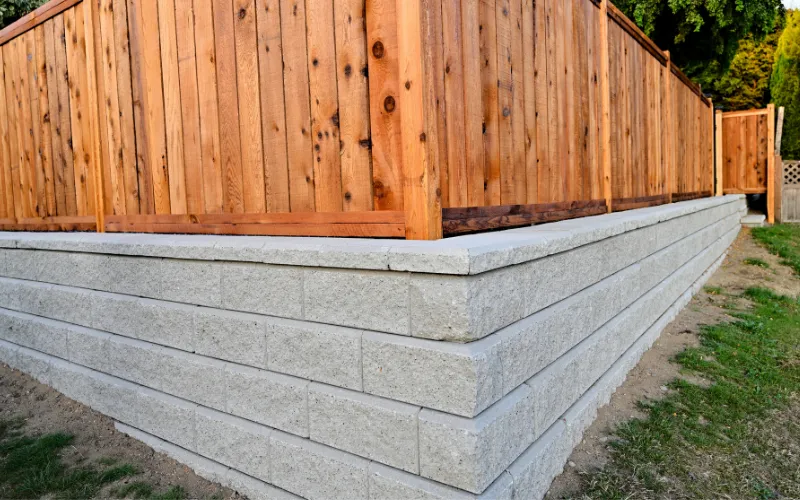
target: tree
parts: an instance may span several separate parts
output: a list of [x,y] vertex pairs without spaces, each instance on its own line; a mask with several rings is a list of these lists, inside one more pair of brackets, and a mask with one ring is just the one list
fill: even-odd
[[779,40],[775,55],[771,86],[772,99],[776,105],[785,107],[785,118],[782,145],[782,155],[789,159],[800,159],[800,11],[795,10],[787,12],[786,21],[786,26]]
[[0,0],[0,29],[4,28],[15,21],[20,17],[34,10],[39,6],[44,3],[45,0]]
[[774,31],[774,24],[782,8],[781,0],[617,0],[616,5],[632,19],[663,49],[671,51],[673,61],[700,84],[708,84],[718,79],[727,72],[742,39],[751,34],[757,42]]
[[770,81],[773,69],[774,55],[781,32],[777,32],[767,36],[764,40],[760,42],[749,36],[740,42],[738,51],[731,64],[729,71],[717,80],[709,82],[704,86],[704,91],[711,94],[716,106],[720,106],[727,111],[765,108],[770,101]]

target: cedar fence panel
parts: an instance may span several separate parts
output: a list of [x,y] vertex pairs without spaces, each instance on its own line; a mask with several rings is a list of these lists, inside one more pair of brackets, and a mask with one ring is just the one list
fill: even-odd
[[710,195],[713,188],[713,116],[710,102],[635,25],[606,0],[53,0],[0,33],[0,186],[0,229],[68,230],[434,238],[441,236],[629,209]]

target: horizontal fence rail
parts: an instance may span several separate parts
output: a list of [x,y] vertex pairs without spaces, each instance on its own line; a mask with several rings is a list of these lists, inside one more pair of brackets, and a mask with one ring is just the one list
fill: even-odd
[[436,238],[447,235],[564,219],[710,196],[714,190],[714,117],[712,104],[651,40],[606,0],[54,0],[0,32],[0,230],[87,230],[140,232]]

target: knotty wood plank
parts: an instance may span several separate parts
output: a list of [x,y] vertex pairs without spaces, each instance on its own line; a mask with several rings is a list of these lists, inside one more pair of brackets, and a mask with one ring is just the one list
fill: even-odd
[[[500,169],[501,204],[506,205],[516,203],[516,196],[514,154],[514,134],[512,114],[514,110],[514,88],[512,61],[513,30],[512,21],[511,2],[516,0],[497,0],[496,24],[497,28],[497,34],[499,121]],[[451,199],[450,206],[457,206]],[[451,124],[449,118],[448,128]]]
[[342,186],[339,126],[339,109],[337,85],[335,43],[333,12],[333,3],[327,0],[306,0],[308,52],[308,65],[310,88],[311,122],[314,150],[315,207],[318,212],[342,212]]
[[407,239],[439,240],[442,236],[442,211],[437,156],[440,152],[439,122],[432,114],[436,107],[437,99],[444,98],[443,89],[437,82],[437,53],[441,54],[442,47],[436,34],[441,26],[441,4],[434,0],[397,0],[397,15],[398,27],[405,27],[398,34],[400,81],[410,83],[403,86],[401,92],[401,109],[404,176],[404,205],[406,216],[405,234]]
[[106,171],[104,193],[106,197],[106,206],[110,209],[110,213],[123,215],[127,213],[125,179],[122,150],[122,137],[117,76],[117,55],[114,34],[114,5],[112,0],[101,0],[100,5],[100,30],[101,36],[99,41],[102,45],[102,76],[104,80],[104,95],[103,104],[106,108],[106,118],[102,131],[107,136],[108,150],[108,155],[103,163],[103,167]]
[[101,131],[106,119],[106,107],[102,105],[105,84],[102,75],[102,48],[100,30],[100,15],[99,2],[92,1],[82,3],[85,13],[85,26],[87,69],[88,92],[89,120],[91,143],[91,161],[90,165],[91,181],[89,185],[92,197],[95,202],[98,232],[104,232],[104,217],[106,212],[104,196],[105,176],[102,163],[104,158],[108,155],[108,143],[105,136]]
[[481,73],[482,63],[481,4],[481,0],[466,0],[462,2],[461,23],[461,31],[464,96],[464,116],[465,140],[464,145],[466,184],[466,203],[471,206],[485,205],[485,186],[485,156],[483,130],[485,125],[483,119],[483,93]]
[[578,144],[575,132],[577,127],[576,118],[577,103],[576,98],[576,73],[578,61],[575,55],[575,29],[573,19],[574,1],[566,0],[562,4],[563,14],[561,29],[563,43],[564,59],[560,61],[563,68],[564,80],[562,103],[563,123],[561,129],[563,145],[566,153],[562,158],[561,169],[565,180],[567,201],[574,201],[582,198],[581,193],[582,188],[577,175]]
[[167,149],[167,163],[169,183],[170,205],[170,213],[179,214],[187,212],[187,198],[183,135],[183,127],[181,103],[181,89],[178,62],[178,56],[174,0],[157,0],[158,8],[160,51],[161,49],[161,72],[163,84],[165,122],[170,125],[166,127]]
[[203,194],[205,213],[220,213],[224,211],[223,179],[220,138],[217,81],[215,37],[212,4],[213,0],[194,0],[195,46],[197,62],[197,82],[199,102],[200,135],[202,163]]
[[372,209],[373,203],[370,145],[369,83],[367,70],[365,4],[365,0],[342,0],[334,3],[334,21],[336,44],[336,72],[339,107],[339,129],[341,145],[340,155],[343,207],[344,211],[363,211]]
[[15,39],[3,46],[6,80],[5,80],[9,119],[9,149],[11,160],[11,181],[13,194],[15,202],[14,207],[14,217],[18,219],[27,215],[25,209],[27,202],[27,198],[24,194],[23,185],[23,144],[20,102],[18,93],[19,85],[19,71],[20,67],[18,45],[20,41]]
[[[468,178],[466,134],[467,134],[465,92],[464,47],[461,2],[442,2],[443,45],[445,70],[444,75],[447,130],[447,167],[445,187],[448,191],[445,207],[462,207],[468,205]],[[499,0],[507,4],[509,0]]]
[[22,126],[23,168],[22,172],[23,196],[27,201],[24,213],[30,218],[41,214],[39,210],[39,200],[43,198],[44,193],[43,184],[39,186],[37,182],[42,176],[37,175],[41,164],[37,152],[38,127],[34,127],[34,118],[36,114],[33,110],[38,110],[38,104],[31,101],[36,94],[34,78],[35,72],[35,62],[33,50],[33,32],[29,31],[20,36],[20,42],[18,46],[19,62],[19,84],[18,93],[21,113],[17,116]]
[[139,175],[137,166],[136,145],[137,132],[134,125],[134,120],[130,48],[129,39],[127,6],[125,0],[112,0],[112,7],[114,22],[114,47],[117,53],[116,58],[117,85],[120,131],[120,160],[122,164],[125,189],[124,195],[125,199],[126,213],[140,213],[140,203]]
[[232,0],[215,0],[213,4],[218,102],[220,142],[223,188],[224,211],[230,213],[244,213],[245,208],[239,115],[239,98],[238,93],[234,17]]
[[63,74],[56,74],[56,63],[55,20],[51,19],[44,23],[45,59],[45,65],[47,74],[48,114],[48,122],[50,130],[51,144],[51,156],[53,184],[53,193],[55,205],[55,210],[52,215],[66,215],[66,197],[64,179],[64,158],[60,136],[61,112],[59,108],[59,102],[57,78],[63,78]]
[[133,77],[133,91],[135,124],[137,132],[137,148],[139,171],[139,187],[141,212],[150,213],[167,214],[171,212],[167,157],[167,149],[164,102],[162,87],[161,58],[159,31],[153,28],[152,20],[157,18],[158,10],[155,0],[143,1],[128,0],[129,35],[131,46],[131,70]]
[[4,50],[0,46],[0,196],[2,196],[2,202],[0,202],[0,217],[7,219],[15,219],[14,202],[11,173],[11,163],[12,159],[10,147],[8,102],[6,99],[6,80],[7,76],[5,65]]
[[514,196],[512,203],[525,203],[527,199],[527,175],[526,152],[527,145],[525,116],[525,88],[524,73],[525,69],[523,44],[524,40],[523,25],[524,27],[522,0],[511,0],[511,49],[512,89],[512,111],[513,151],[512,155]]
[[45,35],[45,27],[40,24],[34,30],[36,83],[38,96],[38,125],[39,133],[38,154],[40,159],[42,180],[44,184],[44,198],[38,202],[42,205],[40,211],[47,216],[56,216],[56,204],[52,144],[52,132],[50,126],[51,117],[50,113],[49,92]]
[[[205,211],[203,168],[203,162],[201,146],[200,115],[198,86],[197,55],[195,42],[194,9],[193,0],[175,0],[175,19],[177,46],[178,71],[180,83],[180,99],[183,133],[183,145],[186,194],[186,205],[188,213],[196,213]],[[209,37],[210,33],[203,33],[202,36]]]
[[73,144],[71,120],[71,111],[68,68],[66,51],[65,14],[53,19],[55,59],[55,67],[58,102],[59,119],[57,135],[60,142],[61,159],[63,163],[62,167],[59,171],[63,179],[58,184],[64,183],[64,199],[65,211],[58,214],[61,215],[74,216],[78,215],[74,166]]
[[311,135],[311,119],[305,3],[299,0],[281,0],[281,25],[283,48],[285,99],[286,103],[287,151],[290,186],[290,203],[292,212],[315,212],[315,190],[313,145]]
[[721,109],[715,112],[715,132],[714,136],[715,144],[715,161],[714,165],[715,169],[715,180],[716,184],[715,191],[716,196],[723,196],[724,178],[723,128],[723,115]]
[[556,42],[547,37],[547,11],[550,0],[541,0],[534,2],[535,12],[535,101],[537,176],[537,202],[548,202],[552,200],[550,185],[550,158],[549,149],[550,145],[548,121],[549,117],[548,98],[548,92],[550,88],[551,79],[548,67],[548,55],[552,49],[551,45]]
[[366,0],[366,20],[368,49],[370,106],[372,174],[374,205],[375,210],[395,210],[403,208],[403,185],[401,139],[401,127],[398,101],[400,92],[397,37],[396,0]]
[[534,204],[539,202],[538,187],[538,179],[536,121],[536,101],[535,97],[536,77],[536,50],[535,11],[534,0],[523,0],[522,13],[522,49],[523,69],[521,78],[524,84],[523,95],[524,117],[524,145],[526,184],[526,203]]
[[290,188],[287,155],[287,133],[284,91],[283,49],[281,35],[281,17],[279,0],[257,0],[258,44],[260,75],[259,73],[264,160],[266,207],[268,212],[290,212]]
[[255,0],[234,0],[236,61],[238,92],[239,119],[242,162],[244,212],[249,213],[258,213],[266,211],[264,160],[260,98],[259,72],[256,9]]

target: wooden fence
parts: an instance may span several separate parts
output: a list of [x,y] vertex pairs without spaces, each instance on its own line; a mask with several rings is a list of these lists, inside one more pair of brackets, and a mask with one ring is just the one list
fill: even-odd
[[54,0],[0,33],[0,228],[8,230],[95,229],[106,231],[439,238],[448,235],[629,209],[711,195],[713,188],[713,106],[660,49],[606,0]]
[[717,110],[717,134],[720,147],[717,153],[720,166],[718,173],[721,177],[718,181],[724,194],[767,194],[767,210],[770,222],[774,222],[776,185],[776,157],[779,153],[775,146],[775,105],[770,105],[765,109],[722,113]]

